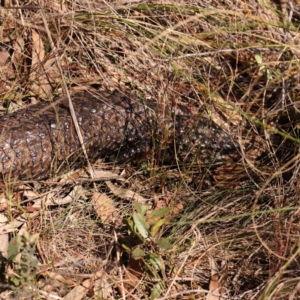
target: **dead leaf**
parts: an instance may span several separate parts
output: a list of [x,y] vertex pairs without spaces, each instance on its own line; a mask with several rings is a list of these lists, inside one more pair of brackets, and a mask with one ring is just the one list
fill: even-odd
[[110,222],[115,219],[119,220],[119,218],[116,218],[118,214],[114,206],[114,201],[105,194],[103,193],[94,192],[93,196],[92,197],[92,202],[94,209],[99,217],[102,221],[104,223]]
[[86,296],[86,295],[89,291],[89,289],[81,285],[78,285],[69,292],[63,299],[66,300],[80,300]]
[[41,209],[39,208],[34,207],[31,203],[26,207],[28,213],[32,213],[39,210]]
[[14,50],[11,61],[14,65],[17,72],[20,73],[20,71],[24,71],[22,69],[24,57],[24,40],[22,36],[20,34],[13,43],[13,47],[12,47]]
[[82,168],[77,170],[72,170],[62,175],[56,177],[51,181],[59,181],[60,184],[72,183],[76,182],[79,177],[84,173]]
[[[8,243],[9,239],[9,235],[7,234],[1,234],[0,237],[0,253],[5,257],[7,257]],[[3,214],[0,214],[0,222],[1,224],[7,222],[9,222],[8,218]]]
[[4,67],[6,65],[7,59],[8,59],[10,55],[8,51],[0,51],[0,68]]
[[113,294],[112,284],[106,274],[106,273],[103,272],[102,277],[94,281],[94,288],[93,292],[94,292],[95,299],[114,299]]
[[[144,262],[142,259],[134,259],[131,255],[130,257],[127,266],[127,270],[139,280],[141,280],[143,276],[144,272],[143,270]],[[136,282],[135,283],[136,285]]]
[[[9,60],[10,54],[8,51],[1,51],[0,54],[0,75],[1,73],[0,82],[1,91],[2,93],[6,92],[1,89],[6,87],[5,83],[8,82],[6,81],[16,77],[15,67],[13,66],[20,66],[21,63],[22,65],[22,61],[23,57],[22,54],[24,46],[24,41],[20,35],[17,40],[14,41],[13,46],[14,51],[12,55],[11,60]],[[4,99],[6,98],[5,96]]]
[[[45,196],[43,200],[44,201],[44,205],[48,206],[55,205],[64,205],[70,203],[76,199],[81,195],[84,194],[84,189],[80,186],[74,186],[71,191],[68,195],[62,198],[56,195],[58,194],[53,189],[53,193],[50,193]],[[33,206],[36,207],[38,207],[37,201]]]
[[[33,82],[31,89],[35,95],[36,94],[37,94],[42,97],[46,98],[52,90],[52,88],[44,72],[41,67],[43,62],[45,58],[45,54],[44,45],[42,40],[40,36],[36,31],[32,29],[31,31],[32,39],[32,56],[31,71],[30,76],[29,78],[31,82]],[[42,74],[40,73],[43,72]]]
[[114,195],[123,199],[126,199],[138,202],[140,204],[144,204],[148,201],[147,200],[136,192],[131,191],[131,190],[120,187],[115,185],[109,181],[106,181],[106,184],[110,190]]
[[103,181],[114,180],[125,181],[125,178],[120,175],[117,174],[109,171],[98,170],[94,170],[94,173],[95,177],[93,178],[91,178],[87,176],[82,176],[81,178],[77,179],[77,182],[88,182]]
[[[236,126],[241,123],[242,119],[243,119],[241,115],[234,106],[230,105],[227,101],[220,97],[219,96],[215,96],[213,100],[214,100],[213,103],[215,107],[218,111],[222,112],[222,115],[225,116],[228,121],[232,124]],[[223,128],[230,130],[230,127],[228,122],[223,122],[225,121],[220,118],[220,114],[221,113],[212,111],[212,117],[215,123],[222,127]]]
[[64,284],[65,285],[70,286],[74,286],[75,282],[73,279],[67,278],[67,277],[57,273],[53,272],[47,272],[47,271],[43,273],[43,276],[47,277]]
[[96,170],[94,170],[95,177],[100,178],[110,177],[114,177],[119,176],[119,175],[110,171]]
[[206,296],[206,300],[226,300],[222,297],[217,295],[222,293],[222,284],[218,281],[219,277],[219,275],[217,274],[215,274],[211,276],[211,280],[209,286],[209,291],[213,293],[214,294],[209,294]]
[[37,68],[45,58],[45,52],[43,42],[39,35],[35,30],[31,29],[32,41],[32,66],[33,68]]
[[[130,257],[127,266],[127,268],[124,268],[125,273],[124,276],[124,286],[129,293],[133,291],[143,279],[144,273],[143,269],[144,263],[142,259],[135,260],[133,257]],[[130,298],[128,299],[132,299],[134,298]]]
[[27,198],[35,198],[39,196],[39,194],[35,191],[33,189],[29,188],[26,186],[24,186],[24,189],[23,189],[22,185],[19,189],[19,190],[23,190],[23,196]]
[[[19,216],[12,221],[8,221],[10,220],[0,222],[0,234],[3,234],[12,232],[17,231],[23,224],[28,222],[28,213],[27,213]],[[39,212],[37,210],[30,215],[32,219],[33,218],[37,217],[39,214]]]
[[[46,58],[45,51],[43,41],[40,36],[36,31],[32,29],[31,31],[32,35],[32,60],[31,67],[30,80],[32,83],[31,89],[33,93],[38,95],[43,98],[49,98],[52,94],[53,88],[60,80],[60,73],[56,63],[55,57],[50,53]],[[60,63],[63,64],[63,61]]]

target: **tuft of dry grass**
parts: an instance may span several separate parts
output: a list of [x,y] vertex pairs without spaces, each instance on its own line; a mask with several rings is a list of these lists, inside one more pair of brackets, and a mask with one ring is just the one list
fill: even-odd
[[300,298],[299,195],[299,22],[296,5],[288,27],[283,23],[279,7],[274,2],[249,0],[241,2],[227,0],[181,1],[129,1],[67,0],[63,1],[4,1],[0,10],[0,91],[3,114],[40,101],[48,101],[64,92],[64,84],[69,89],[87,89],[132,91],[140,97],[163,103],[180,102],[209,117],[233,136],[245,148],[240,170],[244,172],[242,177],[229,166],[221,167],[217,176],[221,184],[212,184],[209,168],[202,168],[197,162],[186,164],[160,165],[153,158],[137,164],[118,166],[100,163],[94,165],[96,179],[92,180],[79,171],[68,178],[10,186],[3,190],[1,206],[3,254],[1,272],[1,298],[30,298],[79,299],[295,299]]

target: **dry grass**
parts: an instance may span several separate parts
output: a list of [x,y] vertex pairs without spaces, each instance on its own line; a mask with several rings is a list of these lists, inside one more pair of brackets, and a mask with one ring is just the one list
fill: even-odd
[[[5,227],[12,235],[3,234],[6,239],[18,236],[19,250],[14,250],[11,242],[8,254],[20,253],[17,259],[4,260],[2,297],[6,299],[22,298],[73,299],[101,299],[239,299],[300,299],[299,225],[299,142],[298,138],[299,80],[299,26],[296,10],[289,30],[285,30],[275,3],[250,0],[244,1],[118,1],[78,0],[74,1],[19,1],[20,8],[15,4],[7,4],[5,9],[0,9],[1,30],[0,51],[0,93],[3,100],[3,113],[62,94],[65,84],[69,89],[82,88],[134,90],[140,97],[146,97],[155,101],[182,102],[209,116],[228,131],[240,142],[253,148],[243,154],[243,169],[247,169],[247,178],[234,178],[222,185],[209,185],[208,176],[196,163],[183,166],[158,166],[151,160],[135,165],[119,166],[95,165],[96,177],[106,176],[104,181],[79,180],[75,175],[73,182],[52,180],[6,189],[3,202],[3,216],[9,220],[10,227]],[[230,177],[230,169],[222,168],[219,176]],[[124,177],[109,181],[113,173]],[[151,235],[142,231],[147,225]],[[252,158],[262,156],[256,164]],[[158,209],[161,215],[153,215],[153,211]],[[222,293],[221,298],[211,295]]]

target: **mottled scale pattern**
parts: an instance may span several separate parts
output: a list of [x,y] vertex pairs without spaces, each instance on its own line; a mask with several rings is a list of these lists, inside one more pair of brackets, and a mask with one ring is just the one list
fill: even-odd
[[[72,94],[72,101],[89,159],[93,161],[100,157],[110,161],[123,162],[139,159],[146,156],[152,149],[169,157],[173,156],[182,161],[197,160],[201,164],[214,163],[219,164],[235,159],[239,156],[238,146],[227,133],[207,119],[192,114],[190,110],[183,106],[169,107],[162,107],[152,101],[143,102],[136,97],[126,96],[119,91],[94,94],[83,91]],[[0,117],[0,172],[3,178],[9,177],[22,180],[31,179],[43,179],[66,171],[66,168],[82,165],[85,161],[80,143],[72,120],[67,97],[62,97],[53,102],[42,102],[5,116]]]

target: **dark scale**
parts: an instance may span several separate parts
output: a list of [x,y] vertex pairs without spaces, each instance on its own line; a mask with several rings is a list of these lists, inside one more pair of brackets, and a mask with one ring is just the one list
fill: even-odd
[[[156,103],[144,103],[136,98],[126,97],[119,92],[104,92],[100,95],[93,95],[87,92],[79,92],[71,96],[78,122],[89,157],[92,161],[100,157],[119,162],[126,162],[142,158],[155,147],[154,152],[162,149],[183,162],[196,160],[200,164],[218,164],[239,158],[238,146],[227,133],[207,119],[192,115],[188,108],[180,106],[173,110],[166,108],[164,116]],[[40,179],[55,175],[57,170],[64,171],[67,167],[78,166],[82,165],[85,161],[76,131],[71,117],[67,97],[57,99],[54,103],[42,102],[6,116],[0,117],[1,134],[0,139],[0,172],[4,178],[11,177],[21,179]]]

